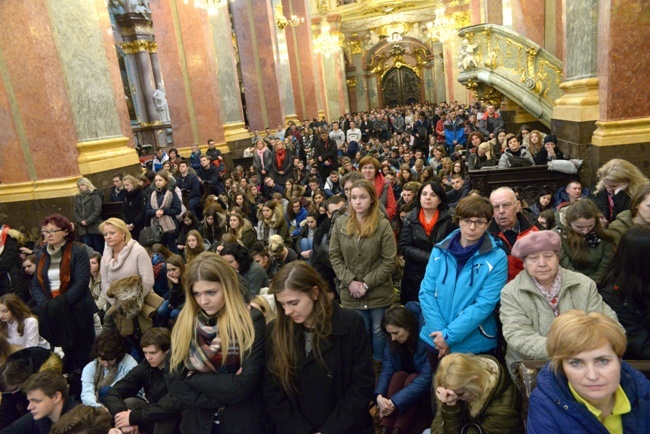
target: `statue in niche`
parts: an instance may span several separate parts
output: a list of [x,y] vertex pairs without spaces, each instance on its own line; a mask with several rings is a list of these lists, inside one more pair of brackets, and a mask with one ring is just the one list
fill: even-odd
[[478,47],[478,43],[470,44],[468,38],[463,38],[460,48],[460,60],[458,64],[458,68],[462,70],[472,69],[478,67],[478,63],[476,57],[476,50]]
[[162,83],[158,83],[158,87],[152,96],[159,116],[160,121],[163,123],[169,123],[170,119],[169,110],[165,92],[163,88]]
[[109,4],[109,7],[112,12],[114,16],[117,15],[124,15],[125,13],[125,8],[124,1],[122,0],[111,0]]
[[149,0],[126,0],[126,10],[129,12],[133,12],[139,14],[143,16],[143,18],[148,18],[147,14],[151,15],[151,10],[149,6]]

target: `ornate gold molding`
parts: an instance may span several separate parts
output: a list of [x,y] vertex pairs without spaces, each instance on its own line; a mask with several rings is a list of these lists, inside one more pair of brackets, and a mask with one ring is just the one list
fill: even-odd
[[72,196],[78,192],[77,185],[78,175],[73,177],[59,178],[38,180],[33,182],[27,182],[7,184],[0,184],[0,203],[7,203],[59,198]]
[[555,106],[553,109],[553,119],[565,120],[577,122],[594,121],[598,119],[599,115],[599,103],[598,86],[599,82],[598,78],[588,78],[579,80],[565,82],[560,84],[560,88],[564,91],[564,95],[555,101]]
[[353,40],[348,42],[351,54],[360,54],[362,53],[362,49],[361,42],[357,40]]
[[223,125],[224,131],[224,136],[226,143],[246,139],[250,139],[251,135],[249,131],[245,128],[245,122],[233,122],[231,123],[227,123]]
[[504,97],[502,93],[490,86],[475,81],[470,79],[465,86],[468,90],[472,91],[474,98],[488,104],[494,105],[496,107],[500,107]]
[[399,11],[405,9],[410,8],[415,6],[415,3],[404,3],[401,1],[393,1],[391,2],[387,2],[373,7],[365,8],[362,13],[362,15],[381,14],[391,14]]
[[135,54],[139,52],[146,51],[152,53],[157,53],[157,43],[153,41],[149,40],[136,40],[134,41],[126,42],[122,42],[118,44],[123,51],[128,54]]
[[596,121],[597,128],[594,132],[592,138],[592,144],[596,146],[610,146],[645,143],[650,143],[650,118],[633,119],[610,121]]
[[79,152],[77,161],[81,175],[86,175],[124,167],[134,165],[139,165],[140,161],[134,148],[126,146],[130,140],[126,137],[121,136],[110,138],[77,143],[76,147]]
[[346,82],[348,88],[355,87],[356,87],[356,79],[354,78],[350,78],[352,79],[347,79]]

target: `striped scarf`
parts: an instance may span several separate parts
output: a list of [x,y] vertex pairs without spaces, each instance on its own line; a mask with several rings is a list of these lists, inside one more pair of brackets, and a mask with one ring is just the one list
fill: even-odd
[[241,366],[239,345],[237,341],[232,338],[229,339],[229,347],[224,361],[223,349],[221,347],[221,341],[217,324],[217,317],[210,317],[202,311],[198,315],[194,339],[190,342],[189,354],[185,364],[186,368],[192,371],[197,371],[203,373],[215,372],[226,373],[236,373]]

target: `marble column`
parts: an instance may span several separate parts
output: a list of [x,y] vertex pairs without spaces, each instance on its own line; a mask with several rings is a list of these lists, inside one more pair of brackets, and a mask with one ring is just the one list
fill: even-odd
[[127,167],[137,170],[139,163],[133,144],[128,113],[106,6],[103,1],[70,0],[49,0],[36,2],[0,2],[0,14],[2,21],[0,28],[0,141],[4,155],[12,157],[0,159],[0,206],[8,216],[4,220],[11,226],[35,226],[44,215],[54,212],[72,216],[72,196],[77,192],[76,181],[80,175],[89,176],[99,189],[109,185],[112,172]]
[[216,78],[219,84],[220,100],[223,117],[224,138],[231,148],[239,148],[249,143],[250,133],[246,128],[242,103],[237,63],[239,54],[236,50],[235,40],[227,3],[222,4],[217,14],[208,16],[211,33],[211,46],[215,53],[216,65]]
[[513,25],[513,30],[530,39],[544,48],[545,38],[545,0],[511,0]]
[[[205,10],[196,8],[191,4],[185,5],[182,0],[161,0],[150,4],[158,48],[159,65],[164,79],[175,145],[182,148],[188,148],[192,143],[205,144],[208,139],[213,139],[224,153],[229,151],[225,141],[224,120],[221,99],[221,85],[217,78],[217,58],[209,15]],[[231,43],[229,39],[220,43]]]
[[435,85],[435,95],[434,102],[439,103],[446,100],[445,62],[442,44],[437,43],[433,45],[434,61],[434,68],[433,72]]
[[423,66],[423,78],[422,82],[424,86],[425,94],[425,99],[430,102],[435,102],[435,90],[434,73],[433,68],[434,70],[434,66],[429,62]]
[[598,41],[599,25],[598,0],[586,0],[579,2],[565,2],[563,51],[565,56],[563,64],[564,82],[559,85],[565,94],[556,101],[553,111],[551,126],[552,131],[558,136],[559,146],[565,154],[577,158],[587,158],[592,135],[596,127],[595,122],[599,118],[598,71]]
[[233,22],[236,35],[246,102],[246,110],[251,131],[256,129],[262,131],[267,127],[273,128],[280,124],[284,125],[285,111],[285,102],[281,93],[284,89],[280,77],[280,66],[276,61],[276,55],[278,47],[273,7],[270,1],[262,2],[251,0],[238,0],[230,4]]
[[282,3],[285,17],[290,18],[294,15],[305,19],[305,23],[295,27],[288,26],[284,29],[291,73],[291,81],[296,115],[301,120],[315,118],[318,114],[318,108],[317,73],[315,65],[315,55],[313,49],[313,34],[310,24],[309,10],[307,0],[283,0]]
[[369,110],[377,109],[379,106],[378,78],[376,74],[372,74],[368,73],[370,74],[366,74],[368,89]]
[[352,62],[355,68],[355,85],[357,111],[369,111],[368,102],[368,95],[367,82],[364,77],[363,62],[363,58],[361,44],[357,46],[353,45],[351,49],[352,58]]
[[592,140],[593,147],[590,152],[589,161],[592,170],[612,158],[623,158],[633,162],[647,175],[650,175],[650,112],[647,102],[650,98],[650,87],[644,85],[647,72],[650,68],[650,58],[646,53],[646,43],[650,38],[650,28],[647,24],[648,12],[648,5],[646,0],[610,0],[598,2],[598,29],[597,58],[599,109],[599,114]]
[[[334,53],[328,56],[321,55],[323,68],[323,77],[325,89],[326,108],[329,121],[340,118],[341,114],[349,112],[349,105],[346,81],[345,64],[344,54],[339,47]],[[338,32],[341,18],[339,15],[330,15],[326,18],[331,27],[331,32]]]

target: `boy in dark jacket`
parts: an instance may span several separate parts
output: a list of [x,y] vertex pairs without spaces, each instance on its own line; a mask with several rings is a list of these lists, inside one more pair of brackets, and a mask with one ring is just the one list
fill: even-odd
[[[116,421],[114,426],[118,429],[136,427],[149,433],[154,432],[162,434],[167,433],[172,434],[178,432],[178,428],[182,407],[180,403],[170,396],[163,375],[166,357],[171,343],[169,330],[162,328],[151,328],[142,336],[141,345],[145,359],[122,379],[116,383],[104,397],[102,401]],[[140,389],[144,389],[147,402],[137,396]]]
[[68,384],[61,374],[51,371],[44,371],[31,376],[22,387],[27,396],[29,403],[28,410],[30,411],[1,432],[3,434],[48,434],[52,425],[58,421],[61,416],[71,410],[77,404],[68,397]]

